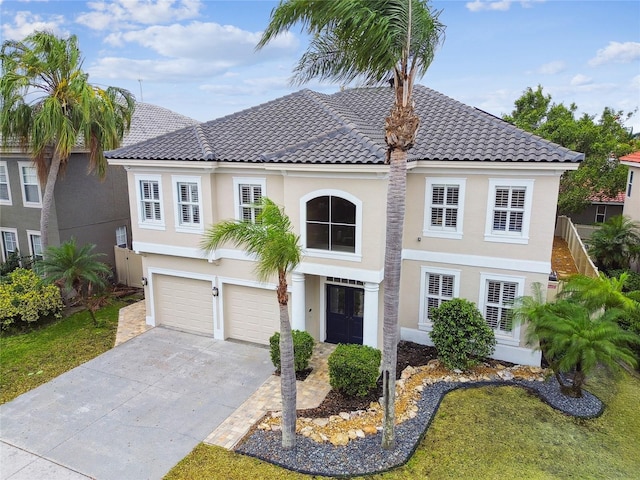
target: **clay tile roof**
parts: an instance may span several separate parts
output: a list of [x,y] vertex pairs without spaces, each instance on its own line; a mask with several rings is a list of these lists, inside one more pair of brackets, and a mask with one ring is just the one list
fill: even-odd
[[[107,153],[108,158],[236,162],[301,163],[343,163],[384,164],[387,149],[384,139],[384,121],[390,110],[393,100],[393,91],[388,88],[354,88],[327,95],[305,89],[249,109],[192,127],[176,131],[151,140]],[[580,162],[585,156],[523,131],[492,115],[461,103],[426,87],[417,84],[414,90],[415,106],[421,122],[415,145],[409,152],[409,161],[425,160],[512,162]]]
[[635,163],[636,163],[640,164],[640,151],[637,151],[625,156],[619,158],[620,161]]

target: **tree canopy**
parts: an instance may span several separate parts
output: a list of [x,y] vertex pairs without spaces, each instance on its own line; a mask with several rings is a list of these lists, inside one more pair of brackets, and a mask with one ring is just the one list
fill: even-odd
[[582,210],[588,206],[593,198],[614,197],[625,188],[627,176],[627,167],[618,163],[617,159],[640,148],[640,140],[634,136],[632,130],[624,126],[624,122],[633,116],[634,112],[626,113],[606,107],[598,118],[594,115],[584,114],[577,116],[578,107],[574,102],[567,106],[562,103],[553,103],[551,95],[543,93],[543,87],[539,85],[535,91],[529,86],[514,103],[515,108],[510,115],[504,115],[503,119],[522,129],[565,147],[585,154],[585,159],[577,170],[565,173],[562,177],[558,202],[558,213],[563,214],[571,214]]

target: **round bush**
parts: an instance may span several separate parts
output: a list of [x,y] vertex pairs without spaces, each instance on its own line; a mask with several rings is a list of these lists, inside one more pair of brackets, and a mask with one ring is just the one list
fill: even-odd
[[447,368],[465,370],[477,364],[480,359],[491,355],[495,347],[495,338],[493,330],[489,327],[474,303],[464,299],[457,298],[443,303],[432,312],[433,326],[431,338],[438,353],[438,357]]
[[[307,331],[292,330],[294,354],[294,367],[296,372],[304,371],[308,368],[310,359],[312,355],[314,344],[315,343],[313,338]],[[281,366],[280,357],[280,349],[279,345],[280,337],[280,332],[275,332],[270,338],[270,354],[272,363],[279,373]]]
[[379,371],[381,358],[381,351],[368,346],[351,344],[339,344],[328,358],[328,364],[331,387],[341,393],[350,396],[366,396],[370,391],[376,387],[376,382],[379,375]]

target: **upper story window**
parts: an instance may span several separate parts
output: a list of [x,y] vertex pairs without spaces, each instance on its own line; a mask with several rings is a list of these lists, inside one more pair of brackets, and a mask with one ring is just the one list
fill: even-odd
[[425,328],[430,330],[432,322],[432,313],[434,309],[439,307],[443,303],[459,296],[459,289],[460,271],[456,270],[449,270],[430,267],[421,267],[421,286],[420,315],[419,328]]
[[40,232],[27,231],[29,242],[30,256],[35,260],[43,260],[43,252],[41,240],[41,236]]
[[162,188],[160,175],[150,175],[140,176],[136,175],[137,190],[136,192],[138,205],[139,219],[139,225],[141,228],[164,229],[165,224],[163,211],[162,198]]
[[17,232],[13,229],[9,230],[1,230],[2,244],[2,260],[6,262],[13,253],[18,254]]
[[203,226],[201,196],[201,184],[200,177],[176,177],[172,177],[174,188],[174,194],[176,205],[176,229],[179,231],[194,231],[192,230],[202,231]]
[[452,178],[427,178],[426,182],[425,215],[423,233],[426,236],[462,239],[463,213],[466,179]]
[[512,310],[514,302],[516,298],[522,296],[524,283],[524,279],[517,277],[503,276],[497,275],[481,274],[481,291],[480,308],[487,323],[494,331],[497,339],[502,339],[504,343],[519,343],[519,326],[513,322]]
[[252,177],[242,178],[236,177],[234,180],[235,206],[235,215],[237,220],[242,220],[248,222],[254,223],[261,211],[260,204],[263,196],[266,196],[266,181],[262,178],[250,178]]
[[528,243],[530,218],[531,214],[533,193],[533,180],[489,179],[489,199],[487,209],[487,221],[485,233],[485,240],[492,241],[514,243]]
[[11,205],[11,194],[8,175],[7,166],[6,162],[2,161],[0,164],[0,205]]
[[627,191],[626,196],[629,198],[631,198],[632,189],[634,176],[634,171],[630,169],[629,168],[629,173]]
[[362,241],[362,201],[356,197],[347,192],[331,189],[323,189],[308,193],[300,198],[301,233],[301,240],[308,256],[356,261],[361,261]]
[[29,163],[23,162],[19,162],[19,167],[23,200],[24,206],[27,207],[41,207],[41,194],[40,187],[37,176],[36,168]]

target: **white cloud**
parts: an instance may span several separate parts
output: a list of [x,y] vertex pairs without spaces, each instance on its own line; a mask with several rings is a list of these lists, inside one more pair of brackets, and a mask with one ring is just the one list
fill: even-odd
[[550,75],[559,73],[565,70],[566,66],[566,63],[562,61],[554,61],[544,64],[538,68],[537,72],[541,74],[545,74]]
[[628,63],[640,59],[640,42],[625,42],[623,43],[611,41],[608,46],[602,49],[598,50],[595,57],[589,60],[588,63],[591,66],[596,66],[609,63]]
[[59,36],[66,37],[70,33],[61,26],[64,24],[64,17],[61,15],[50,15],[45,18],[39,15],[26,11],[18,11],[15,16],[12,24],[6,23],[1,25],[3,39],[21,40],[28,35],[36,31],[50,31]]
[[486,10],[499,11],[505,11],[509,10],[512,0],[492,0],[488,1],[478,0],[474,0],[474,1],[466,3],[466,8],[473,12]]
[[190,82],[222,74],[231,66],[228,62],[220,61],[202,62],[201,60],[184,58],[183,59],[153,60],[146,59],[142,60],[117,57],[106,57],[101,59],[94,65],[90,66],[87,70],[91,76],[110,80],[115,79],[140,80],[169,83],[178,81],[183,82]]
[[592,79],[582,74],[576,74],[571,80],[570,84],[574,86],[581,86],[589,84],[592,82]]
[[201,0],[159,0],[153,3],[145,0],[117,0],[113,2],[102,1],[88,2],[88,6],[93,11],[82,13],[76,18],[76,22],[80,24],[95,30],[130,28],[135,25],[144,25],[159,24],[195,18],[199,16],[202,5]]
[[633,77],[630,83],[631,88],[640,90],[640,75],[636,75],[638,76]]

